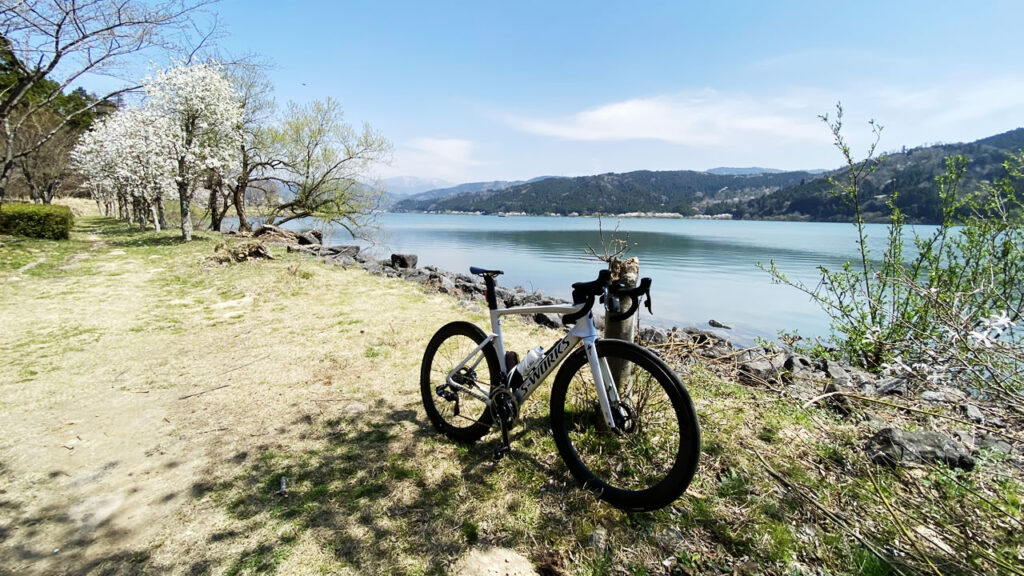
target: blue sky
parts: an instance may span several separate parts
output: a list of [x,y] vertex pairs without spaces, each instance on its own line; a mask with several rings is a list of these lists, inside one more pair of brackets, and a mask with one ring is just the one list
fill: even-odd
[[938,142],[970,141],[1024,125],[1024,2],[869,1],[845,2],[780,1],[720,2],[449,2],[224,0],[213,6],[227,35],[218,44],[231,53],[259,52],[276,65],[270,72],[279,104],[332,97],[342,102],[348,121],[370,123],[395,144],[394,162],[378,172],[380,177],[413,176],[460,182],[639,170],[706,169],[718,166],[760,166],[787,169],[836,167],[842,162],[817,115],[833,111],[838,100],[846,107],[847,136],[857,151],[864,151],[871,136],[866,121],[872,117],[884,126],[882,150]]

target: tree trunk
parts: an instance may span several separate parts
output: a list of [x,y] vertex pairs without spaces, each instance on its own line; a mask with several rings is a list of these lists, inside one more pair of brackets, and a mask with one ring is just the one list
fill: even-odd
[[188,183],[179,184],[179,200],[181,215],[181,228],[183,241],[190,242],[192,238],[193,227],[190,212],[191,199],[187,190]]
[[249,178],[248,175],[248,160],[243,146],[243,163],[241,172],[237,178],[236,185],[232,191],[234,205],[238,220],[238,232],[251,232],[251,227],[247,219],[245,208],[245,192],[248,187]]
[[[629,288],[636,287],[639,279],[639,261],[635,256],[623,261],[613,257],[609,262],[609,268],[613,282],[621,282]],[[635,340],[638,312],[624,320],[614,322],[606,318],[604,337],[634,342]],[[608,363],[614,380],[617,385],[628,382],[631,374],[631,367],[614,360]],[[629,297],[621,299],[621,310],[628,310],[632,303]],[[623,393],[625,388],[619,385],[618,390]]]
[[167,225],[166,221],[166,217],[164,207],[162,199],[162,195],[158,195],[155,199],[155,205],[157,209],[157,221],[159,225],[160,229],[166,229]]
[[14,164],[12,154],[13,156],[13,149],[10,144],[9,139],[6,146],[7,150],[3,164],[0,168],[0,206],[1,208],[5,198],[6,189],[9,183],[10,177]]
[[152,217],[154,227],[154,231],[159,233],[161,230],[160,215],[159,215],[156,202],[150,202],[149,205]]
[[[193,226],[190,212],[191,200],[191,196],[190,183],[187,177],[186,166],[186,161],[184,157],[179,157],[178,162],[178,180],[177,184],[181,216],[181,228],[183,241],[190,242],[192,238]],[[191,144],[187,140],[186,145]]]
[[130,214],[128,208],[128,200],[125,194],[121,192],[117,192],[117,197],[118,219],[123,220],[128,220],[130,224]]
[[219,199],[216,185],[212,183],[208,183],[210,187],[208,204],[208,208],[210,215],[210,227],[211,231],[220,232],[221,218],[219,211]]

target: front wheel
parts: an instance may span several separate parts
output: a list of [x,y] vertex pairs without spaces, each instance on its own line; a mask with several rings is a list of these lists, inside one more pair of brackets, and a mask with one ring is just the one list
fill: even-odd
[[602,373],[613,377],[620,401],[613,409],[614,429],[608,427],[601,413],[593,375],[584,349],[580,348],[567,359],[556,376],[551,395],[551,425],[556,445],[571,474],[585,487],[615,507],[630,511],[650,511],[669,505],[686,490],[696,470],[700,448],[700,431],[695,409],[686,390],[672,370],[648,350],[628,342],[613,340],[597,340],[596,349]]
[[492,417],[487,404],[467,391],[472,390],[484,398],[489,397],[491,386],[500,383],[500,365],[493,345],[488,345],[476,350],[487,338],[483,331],[474,324],[459,321],[447,324],[437,331],[426,347],[421,366],[421,394],[426,413],[435,428],[453,440],[466,443],[475,442],[485,435],[491,427]]

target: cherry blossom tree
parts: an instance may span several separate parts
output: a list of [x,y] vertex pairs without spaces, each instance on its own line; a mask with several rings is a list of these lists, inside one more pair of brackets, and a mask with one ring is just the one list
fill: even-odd
[[240,131],[242,120],[242,108],[237,94],[220,65],[214,63],[182,64],[158,72],[143,84],[147,97],[146,107],[155,113],[168,119],[173,124],[175,175],[181,215],[182,240],[190,241],[192,236],[191,204],[198,186],[212,172],[224,175],[238,163],[238,151],[241,144]]
[[[79,106],[55,107],[54,103],[85,74],[116,75],[120,64],[134,55],[155,51],[194,52],[212,37],[213,30],[194,39],[199,11],[215,0],[6,0],[0,4],[0,71],[3,77],[0,83],[0,204],[3,200],[8,182],[19,158],[32,153],[61,133],[65,126],[104,102],[137,87],[130,82]],[[58,110],[60,119],[43,133],[32,133],[28,128],[33,117],[44,110]]]
[[71,154],[77,169],[88,178],[95,198],[100,205],[109,205],[116,201],[121,215],[144,226],[148,219],[158,232],[165,224],[163,212],[163,197],[172,195],[177,189],[175,153],[176,147],[176,127],[170,119],[147,107],[127,108],[99,121],[83,136]]

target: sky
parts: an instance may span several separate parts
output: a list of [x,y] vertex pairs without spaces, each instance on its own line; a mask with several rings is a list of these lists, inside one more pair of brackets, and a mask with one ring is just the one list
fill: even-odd
[[703,170],[721,166],[756,166],[781,169],[835,168],[843,162],[819,116],[843,104],[845,132],[855,154],[862,157],[871,141],[870,118],[882,125],[881,151],[944,142],[970,141],[1024,126],[1024,2],[1012,1],[730,1],[546,2],[416,1],[223,0],[211,7],[221,26],[220,49],[232,54],[258,53],[274,65],[269,72],[278,105],[334,97],[353,124],[369,123],[394,144],[393,160],[376,177],[410,176],[454,183],[649,170]]

